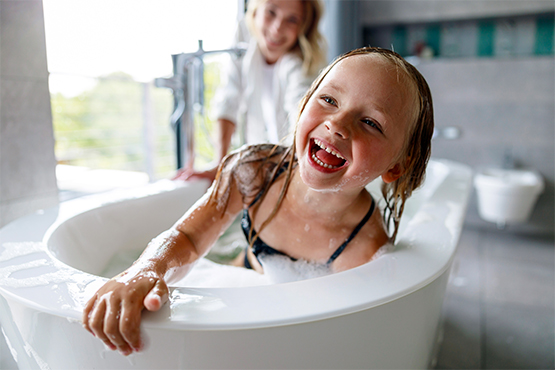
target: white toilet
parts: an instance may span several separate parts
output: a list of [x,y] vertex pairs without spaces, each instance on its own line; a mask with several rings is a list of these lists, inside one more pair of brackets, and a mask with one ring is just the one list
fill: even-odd
[[496,223],[501,229],[507,224],[522,223],[527,221],[538,198],[544,189],[544,183],[543,179],[539,173],[533,170],[499,169],[490,168],[481,170],[475,175],[474,184],[477,190],[479,213],[482,219]]

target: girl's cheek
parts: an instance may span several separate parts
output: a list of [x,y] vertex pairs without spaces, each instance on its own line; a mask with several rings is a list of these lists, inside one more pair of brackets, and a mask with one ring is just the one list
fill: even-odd
[[306,139],[303,134],[301,130],[297,130],[296,136],[295,139],[296,147],[295,149],[297,153],[302,153],[306,145],[307,140]]

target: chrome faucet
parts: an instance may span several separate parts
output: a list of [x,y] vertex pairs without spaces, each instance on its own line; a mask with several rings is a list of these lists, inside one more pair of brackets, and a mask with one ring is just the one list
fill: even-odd
[[201,39],[198,42],[198,50],[192,53],[184,53],[172,55],[173,68],[173,76],[169,78],[155,78],[155,87],[171,88],[174,99],[174,110],[170,117],[170,124],[176,135],[176,144],[177,166],[178,169],[185,167],[192,168],[194,163],[194,117],[195,111],[204,115],[204,64],[203,57],[208,54],[227,53],[237,57],[242,56],[246,50],[246,45],[240,44],[233,48],[207,51],[203,49],[203,43]]

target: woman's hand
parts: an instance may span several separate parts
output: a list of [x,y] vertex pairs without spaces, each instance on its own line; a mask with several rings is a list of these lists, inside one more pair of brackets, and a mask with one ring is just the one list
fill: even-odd
[[215,180],[219,164],[227,154],[230,148],[232,137],[235,130],[235,123],[226,119],[218,119],[218,140],[219,144],[216,155],[216,163],[212,165],[209,169],[202,171],[196,171],[192,168],[186,167],[179,169],[177,173],[172,180],[180,180],[185,181],[196,178],[207,179],[211,182]]
[[217,173],[218,167],[216,166],[207,170],[201,171],[195,171],[192,169],[188,169],[184,168],[177,171],[176,175],[171,180],[176,180],[187,181],[193,179],[208,179],[211,183],[215,178]]
[[125,357],[135,351],[140,351],[143,347],[140,334],[141,311],[145,308],[150,311],[158,311],[168,299],[168,288],[164,280],[149,273],[143,273],[131,274],[127,272],[108,281],[87,303],[83,312],[83,324],[86,329],[105,343],[111,350],[119,350]]

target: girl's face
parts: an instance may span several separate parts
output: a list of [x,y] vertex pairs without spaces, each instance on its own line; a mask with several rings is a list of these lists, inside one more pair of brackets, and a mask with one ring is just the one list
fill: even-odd
[[374,179],[381,176],[385,182],[392,182],[402,175],[404,161],[400,154],[409,131],[409,122],[415,107],[414,91],[408,88],[394,66],[376,55],[349,56],[334,66],[308,101],[299,119],[296,140],[296,149],[298,154],[300,173],[303,182],[313,189],[328,190],[346,190],[351,189],[358,191]]
[[296,45],[298,37],[304,18],[304,13],[302,4],[300,0],[269,0],[264,3],[255,11],[254,18],[254,23],[257,30],[258,45],[268,64],[273,64],[282,56],[288,52],[292,47]]

